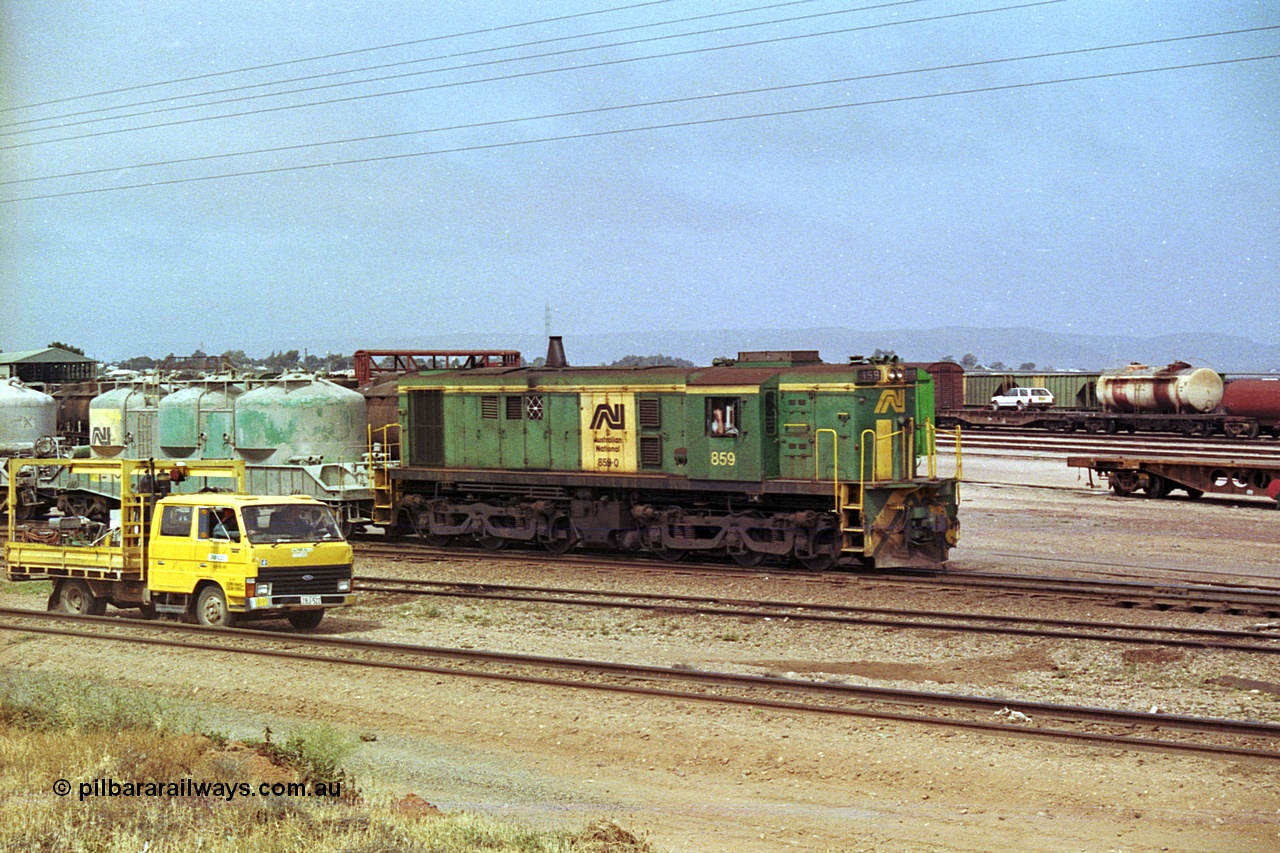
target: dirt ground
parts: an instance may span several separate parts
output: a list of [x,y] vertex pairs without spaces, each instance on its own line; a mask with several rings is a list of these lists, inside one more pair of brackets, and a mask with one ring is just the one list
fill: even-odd
[[[938,730],[924,725],[862,721],[446,677],[358,672],[351,668],[242,660],[228,656],[0,634],[0,665],[6,669],[103,674],[104,679],[166,693],[198,704],[213,725],[233,734],[256,734],[302,720],[324,720],[364,737],[353,764],[367,797],[418,795],[445,810],[469,809],[541,826],[579,827],[591,819],[611,819],[671,851],[1280,851],[1280,765]],[[1011,638],[593,609],[368,595],[361,605],[326,620],[322,634],[704,668],[1146,710],[1280,721],[1280,695],[1213,684],[1224,675],[1280,685],[1280,661],[1196,650],[1142,654],[1108,644]],[[1280,514],[1259,504],[1119,499],[1079,481],[1058,459],[1027,460],[971,455],[965,461],[962,546],[953,554],[956,569],[1017,568],[1046,575],[1089,568],[1117,572],[1121,563],[1177,578],[1219,568],[1227,574],[1280,573]],[[1092,602],[1065,609],[1058,602],[951,592],[905,592],[852,578],[838,584],[786,577],[717,581],[684,571],[661,575],[546,568],[533,559],[521,562],[358,563],[360,573],[776,598],[1028,615],[1082,616],[1140,623],[1239,627],[1259,622],[1248,617],[1110,610]],[[40,607],[35,597],[8,594],[0,604]]]

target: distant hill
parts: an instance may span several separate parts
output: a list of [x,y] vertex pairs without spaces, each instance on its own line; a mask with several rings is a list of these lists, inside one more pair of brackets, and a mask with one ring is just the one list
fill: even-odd
[[[1149,337],[1050,333],[1028,328],[1001,329],[957,327],[872,331],[833,327],[825,328],[718,331],[664,331],[565,335],[565,348],[570,365],[604,365],[629,355],[642,356],[663,353],[705,365],[720,356],[735,357],[742,350],[818,350],[826,362],[841,362],[851,355],[871,355],[877,349],[894,351],[906,361],[932,362],[949,356],[958,361],[971,352],[982,365],[1000,361],[1010,370],[1025,362],[1035,363],[1038,369],[1070,369],[1095,370],[1137,362],[1160,366],[1178,360],[1228,373],[1257,373],[1280,372],[1280,345],[1265,345],[1237,336],[1190,333]],[[434,348],[447,349],[490,348],[519,349],[529,361],[546,354],[546,340],[540,336],[450,335],[408,341],[364,342],[348,348]],[[318,349],[337,349],[331,342],[318,344]]]

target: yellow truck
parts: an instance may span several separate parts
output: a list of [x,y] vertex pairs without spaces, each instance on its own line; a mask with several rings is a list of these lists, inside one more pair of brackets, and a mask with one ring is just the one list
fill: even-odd
[[230,627],[245,619],[284,617],[300,631],[318,627],[326,609],[355,603],[352,588],[353,552],[327,506],[311,497],[244,495],[245,470],[243,460],[9,459],[7,506],[16,506],[16,485],[32,474],[23,468],[40,467],[44,478],[65,487],[109,496],[116,505],[106,522],[60,514],[20,521],[10,512],[5,557],[8,580],[53,580],[49,609],[75,614],[102,615],[107,605],[140,611],[145,618],[170,613],[206,626]]

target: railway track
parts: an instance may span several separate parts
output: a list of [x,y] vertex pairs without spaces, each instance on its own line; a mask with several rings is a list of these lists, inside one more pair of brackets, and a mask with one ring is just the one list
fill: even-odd
[[1280,587],[1223,582],[1179,583],[1158,580],[1138,581],[1081,576],[1060,576],[968,571],[913,571],[888,572],[867,570],[815,573],[783,566],[766,566],[750,569],[708,562],[673,564],[642,558],[625,560],[613,556],[576,553],[558,555],[530,550],[437,549],[406,543],[373,543],[366,540],[358,543],[357,556],[405,562],[432,562],[440,560],[477,560],[533,563],[546,567],[564,566],[670,576],[711,577],[727,579],[754,579],[783,576],[837,588],[848,585],[868,590],[887,585],[915,585],[932,589],[969,589],[1008,595],[1098,600],[1123,609],[1177,610],[1202,613],[1210,612],[1280,619]]
[[0,632],[172,648],[188,651],[265,657],[312,665],[327,665],[445,677],[470,678],[576,690],[599,691],[663,701],[690,701],[820,715],[868,719],[979,731],[1000,736],[1037,738],[1125,748],[1199,753],[1226,758],[1249,758],[1280,762],[1280,725],[1239,720],[1135,712],[1122,710],[852,685],[591,660],[537,656],[248,630],[223,631],[182,624],[138,622],[109,617],[68,617],[36,611],[0,609]]
[[[1144,433],[1134,435],[1086,436],[1032,430],[1020,431],[1010,429],[990,430],[967,429],[962,433],[961,446],[964,452],[998,451],[1005,455],[1034,454],[1037,458],[1045,453],[1144,456],[1171,456],[1196,459],[1213,459],[1227,457],[1244,461],[1272,462],[1280,458],[1280,441],[1244,441],[1222,438],[1202,438],[1190,439]],[[954,452],[954,437],[944,432],[938,432],[939,454]]]
[[591,608],[615,608],[691,615],[817,623],[855,627],[873,627],[1018,636],[1266,654],[1280,654],[1280,623],[1253,631],[1142,625],[1112,622],[1059,619],[803,603],[771,600],[750,600],[612,590],[470,583],[367,576],[356,578],[356,590],[373,593],[538,603]]

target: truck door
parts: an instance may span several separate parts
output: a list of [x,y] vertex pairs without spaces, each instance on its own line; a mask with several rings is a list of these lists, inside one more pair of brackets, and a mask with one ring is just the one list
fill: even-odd
[[228,506],[200,508],[197,523],[198,542],[196,570],[204,577],[212,577],[221,585],[229,601],[234,598],[243,598],[249,547],[242,534],[243,528],[239,515],[235,508]]
[[195,575],[197,546],[193,533],[194,507],[181,505],[168,505],[161,508],[158,530],[151,540],[149,578],[148,585],[153,592],[189,592],[191,588],[191,578]]

